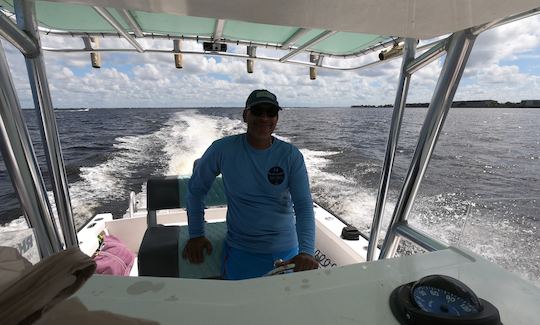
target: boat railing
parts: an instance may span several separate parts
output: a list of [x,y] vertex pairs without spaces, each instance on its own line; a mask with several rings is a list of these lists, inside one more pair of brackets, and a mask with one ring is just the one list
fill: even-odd
[[396,226],[396,236],[398,236],[402,239],[405,239],[415,244],[428,251],[433,251],[445,249],[448,245],[431,237],[430,235],[409,225],[407,221],[404,221]]
[[403,112],[405,105],[412,72],[416,71],[437,58],[446,51],[447,54],[421,130],[419,136],[415,151],[402,188],[380,252],[379,258],[390,258],[395,255],[401,237],[409,237],[420,244],[433,249],[440,246],[434,240],[422,235],[407,225],[407,220],[413,205],[421,183],[423,179],[437,140],[443,126],[462,74],[476,37],[469,29],[452,34],[449,38],[435,45],[424,54],[415,59],[416,40],[406,39],[405,50],[403,56],[399,85],[395,100],[394,109],[379,186],[376,206],[372,224],[367,256],[368,261],[374,259],[375,246],[378,242],[379,232],[393,166]]
[[138,209],[137,204],[136,193],[133,191],[131,191],[130,194],[128,210],[128,214],[129,218],[133,218],[135,211],[136,213]]

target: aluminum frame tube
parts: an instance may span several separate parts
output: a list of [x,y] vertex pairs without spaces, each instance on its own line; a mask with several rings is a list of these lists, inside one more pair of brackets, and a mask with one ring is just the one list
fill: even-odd
[[425,52],[417,58],[412,61],[407,65],[406,70],[408,74],[412,74],[417,71],[429,64],[440,57],[445,53],[446,49],[447,39],[444,39],[427,51]]
[[300,38],[306,34],[308,31],[309,33],[309,29],[303,28],[299,28],[284,42],[283,43],[280,48],[284,50],[288,50],[290,47],[292,45]]
[[400,237],[396,233],[396,226],[407,219],[412,207],[429,162],[453,99],[476,37],[469,29],[452,34],[450,39],[446,58],[427,113],[409,169],[402,188],[380,253],[379,258],[388,258],[394,256],[398,246]]
[[[182,50],[179,52],[174,52],[174,50],[156,49],[146,49],[145,53],[166,53],[171,54],[178,53],[194,55],[207,55],[227,57],[242,59],[249,59],[273,62],[279,62],[279,59],[269,57],[259,56],[251,58],[245,54],[235,53],[194,51]],[[319,65],[314,63],[294,60],[288,60],[281,63],[299,65],[311,67],[315,67],[315,66],[326,69],[343,71],[358,70],[372,67],[386,63],[391,60],[399,58],[399,57],[392,58],[382,61],[378,60],[359,66],[343,68],[335,66],[325,65],[323,64]],[[42,48],[43,51],[63,53],[105,52],[135,52],[135,49],[90,49],[92,50],[84,49],[64,49]]]
[[448,248],[448,245],[438,241],[421,231],[414,228],[408,225],[406,221],[396,226],[396,231],[397,235],[407,239],[430,252],[444,249]]
[[380,179],[377,199],[371,229],[367,253],[367,260],[372,262],[379,237],[386,200],[396,151],[399,137],[403,114],[405,108],[406,100],[410,83],[411,75],[406,71],[409,64],[415,58],[417,40],[408,38],[405,41],[404,50],[400,74],[398,87],[395,100],[394,107],[384,161]]
[[[63,232],[64,242],[67,248],[74,247],[78,247],[78,241],[75,228],[67,179],[60,143],[54,110],[48,84],[43,56],[41,54],[34,58],[26,58],[26,63],[33,96],[34,102],[40,123],[40,129],[48,167],[51,178],[51,183],[56,203],[56,208],[61,227]],[[35,11],[35,3],[32,1],[24,1],[18,0],[14,2],[18,25],[24,30],[35,38],[39,44],[38,26]]]
[[8,17],[4,14],[0,13],[0,35],[14,46],[26,57],[36,57],[39,53],[39,47],[35,41],[29,35],[25,33]]
[[105,8],[94,6],[93,9],[107,22],[119,33],[140,53],[144,52],[143,47],[136,41],[134,37],[129,34],[117,20],[111,15],[109,11]]
[[225,20],[221,19],[217,19],[215,25],[213,34],[212,38],[213,42],[215,42],[220,41],[223,36],[223,32],[225,23]]
[[480,26],[475,27],[472,31],[473,35],[478,35],[483,32],[500,26],[506,24],[522,19],[539,14],[540,12],[540,8],[536,8],[531,10],[518,14],[505,18],[493,21]]
[[42,258],[48,257],[60,251],[62,247],[54,222],[53,217],[46,190],[38,163],[22,113],[16,93],[3,47],[0,41],[0,147],[4,161],[28,224],[34,230],[39,252]]
[[283,62],[292,57],[298,54],[305,49],[318,43],[337,33],[336,31],[324,31],[312,39],[306,42],[300,46],[290,52],[279,59],[280,62]]
[[[349,54],[341,55],[336,55],[314,51],[309,51],[311,52],[324,55],[330,58],[353,58],[360,57],[368,53],[374,52],[385,48],[396,43],[402,42],[404,39],[396,37],[363,50]],[[70,32],[44,28],[40,28],[41,32],[47,35],[52,35],[76,37],[98,37],[105,38],[109,37],[116,38],[122,36],[118,33],[106,32]],[[160,39],[173,40],[175,39],[201,41],[213,41],[213,37],[203,36],[176,35],[149,33],[143,33],[143,38],[154,39]],[[235,45],[253,45],[262,48],[269,48],[282,49],[280,44],[268,43],[245,40],[235,40],[223,38],[219,42]],[[433,42],[416,48],[419,50],[431,46],[438,42]],[[59,51],[68,49],[49,49]],[[297,48],[291,45],[290,49],[295,49]],[[149,52],[149,50],[145,48],[144,52]]]
[[135,19],[129,11],[125,9],[116,9],[117,12],[122,18],[130,27],[135,35],[140,38],[144,37],[143,31]]

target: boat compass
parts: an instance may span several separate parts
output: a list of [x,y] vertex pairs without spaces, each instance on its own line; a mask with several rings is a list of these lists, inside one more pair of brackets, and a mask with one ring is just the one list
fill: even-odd
[[430,275],[419,280],[402,285],[394,289],[390,297],[390,308],[401,325],[422,325],[427,324],[450,325],[466,325],[470,324],[479,325],[502,325],[497,308],[487,301],[479,298],[470,288],[460,281],[451,277],[442,275]]

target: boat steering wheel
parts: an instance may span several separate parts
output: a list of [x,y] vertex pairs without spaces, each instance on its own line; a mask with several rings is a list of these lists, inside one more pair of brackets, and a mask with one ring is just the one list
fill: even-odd
[[293,263],[291,263],[279,266],[275,266],[283,261],[279,260],[274,263],[275,268],[264,275],[265,276],[270,276],[287,273],[289,271],[294,269],[295,268],[295,264]]

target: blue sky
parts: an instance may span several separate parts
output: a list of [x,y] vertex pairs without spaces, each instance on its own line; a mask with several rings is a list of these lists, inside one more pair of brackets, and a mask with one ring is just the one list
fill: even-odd
[[[276,93],[281,104],[288,107],[301,106],[343,106],[393,103],[400,63],[400,59],[368,70],[342,72],[321,70],[316,81],[309,80],[308,68],[285,64],[278,64],[259,61],[255,62],[255,73],[247,75],[245,61],[226,57],[184,56],[184,69],[175,69],[173,56],[169,54],[102,53],[102,69],[91,69],[89,53],[65,54],[46,52],[45,56],[53,103],[57,107],[171,107],[242,106],[252,89],[265,88]],[[540,99],[540,17],[531,17],[485,32],[479,36],[455,99],[462,100],[494,99],[502,102],[526,99]],[[441,59],[413,75],[408,102],[429,102],[442,64]],[[12,74],[22,107],[33,107],[23,56],[8,43],[3,41],[12,70]],[[42,44],[47,47],[78,48],[83,47],[81,39],[42,36]],[[130,47],[125,41],[115,38],[101,39],[101,47]],[[172,48],[172,41],[140,40],[144,47]],[[349,61],[343,64],[365,63],[377,58],[373,56]],[[276,56],[282,54],[259,48],[258,55]],[[199,49],[202,45],[185,41],[183,49]],[[245,51],[231,46],[232,51]]]

